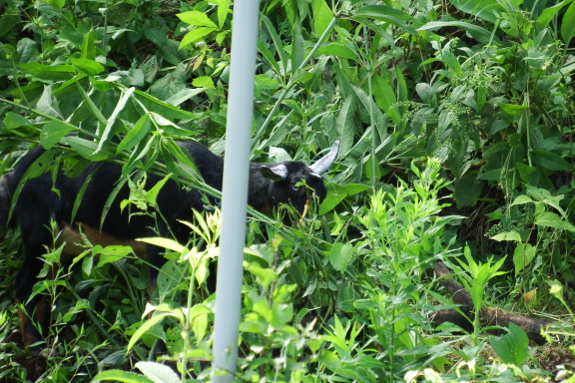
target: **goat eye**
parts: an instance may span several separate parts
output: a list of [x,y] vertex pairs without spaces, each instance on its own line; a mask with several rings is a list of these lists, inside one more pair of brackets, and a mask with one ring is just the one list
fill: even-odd
[[294,191],[299,191],[300,187],[296,185],[293,185],[292,188]]

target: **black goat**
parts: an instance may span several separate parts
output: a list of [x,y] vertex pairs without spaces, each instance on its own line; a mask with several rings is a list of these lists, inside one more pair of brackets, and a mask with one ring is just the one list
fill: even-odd
[[[42,147],[37,147],[24,156],[12,172],[0,178],[0,227],[19,227],[24,244],[25,258],[15,280],[16,301],[25,304],[25,312],[20,311],[23,341],[28,345],[42,341],[42,335],[47,336],[50,319],[50,306],[45,296],[37,295],[30,300],[33,287],[43,266],[41,258],[46,252],[46,248],[66,242],[61,259],[77,255],[83,249],[73,243],[79,237],[78,230],[84,232],[91,243],[104,245],[119,244],[132,246],[135,253],[146,254],[149,265],[150,286],[154,286],[159,270],[165,261],[160,248],[134,241],[141,237],[174,235],[179,242],[187,243],[189,232],[175,220],[192,220],[193,216],[191,209],[202,210],[204,206],[201,193],[194,189],[184,189],[171,179],[163,186],[157,198],[157,206],[164,219],[155,220],[149,215],[129,215],[128,211],[121,212],[119,203],[129,197],[129,190],[127,186],[120,189],[106,216],[101,229],[100,222],[105,204],[121,176],[121,165],[110,162],[97,162],[92,164],[78,176],[73,178],[66,176],[60,166],[54,183],[50,171],[26,180],[16,201],[12,204],[12,198],[27,170],[46,152]],[[328,169],[337,156],[339,145],[337,140],[328,154],[309,167],[303,163],[290,161],[273,164],[250,163],[248,204],[260,211],[266,211],[282,203],[290,203],[302,214],[310,196],[308,190],[312,189],[321,201],[326,196],[326,190],[320,175]],[[223,160],[198,143],[187,141],[178,144],[188,150],[205,182],[213,188],[221,190],[223,167]],[[76,198],[88,177],[90,178],[73,221],[71,217]],[[150,173],[147,179],[146,190],[152,188],[161,178]],[[57,224],[56,234],[49,228],[51,219]],[[30,320],[32,316],[38,322],[41,334]],[[7,223],[10,209],[12,209],[11,221]],[[37,347],[30,350],[35,353],[39,351]],[[55,234],[58,241],[54,243]]]

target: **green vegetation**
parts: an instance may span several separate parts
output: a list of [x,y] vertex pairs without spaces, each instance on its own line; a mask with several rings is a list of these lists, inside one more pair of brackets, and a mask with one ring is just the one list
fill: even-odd
[[[247,241],[237,382],[355,382],[548,381],[556,374],[566,380],[575,362],[568,343],[561,342],[574,334],[573,308],[575,220],[573,71],[575,59],[569,47],[575,34],[575,3],[570,0],[370,1],[274,0],[261,3],[251,159],[264,162],[292,159],[310,162],[336,139],[341,140],[340,158],[326,179],[329,193],[319,210],[304,226],[285,227],[279,221],[251,211]],[[0,0],[0,170],[5,174],[31,146],[42,145],[54,154],[40,171],[47,171],[59,162],[74,175],[93,161],[118,159],[133,191],[129,202],[153,215],[155,198],[141,190],[141,169],[171,175],[207,194],[215,194],[195,176],[194,166],[174,145],[180,139],[200,140],[218,154],[223,152],[233,4],[228,0],[193,1],[117,0]],[[69,268],[56,267],[55,279],[34,286],[53,301],[53,324],[43,358],[31,358],[21,343],[12,283],[22,258],[18,233],[3,233],[0,247],[0,381],[87,382],[94,379],[135,382],[209,381],[214,298],[206,289],[207,266],[218,254],[219,211],[197,214],[187,245],[159,238],[154,240],[169,250],[153,301],[149,300],[146,265],[126,248],[90,246]],[[446,323],[437,326],[430,318],[439,310],[457,307],[432,271],[440,260],[455,272],[474,300],[475,312],[471,333]],[[548,346],[534,347],[519,326],[512,325],[495,335],[478,319],[483,306],[495,306],[524,315],[556,319],[561,324],[547,330]],[[46,270],[58,263],[61,249],[53,249],[45,256]],[[166,342],[167,354],[154,355],[158,338]]]

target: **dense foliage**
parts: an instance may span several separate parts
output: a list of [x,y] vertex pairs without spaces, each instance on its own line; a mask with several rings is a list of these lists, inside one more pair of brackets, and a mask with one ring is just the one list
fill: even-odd
[[[575,3],[569,0],[382,1],[273,0],[261,3],[251,159],[262,162],[295,159],[309,163],[335,140],[341,140],[340,158],[326,181],[329,192],[316,215],[303,226],[285,227],[279,220],[251,211],[245,256],[238,381],[316,382],[453,381],[486,380],[515,381],[544,380],[557,371],[562,379],[569,376],[568,368],[555,366],[574,361],[567,347],[553,343],[546,349],[529,348],[525,332],[515,325],[490,338],[477,316],[482,305],[496,305],[518,312],[552,316],[563,324],[562,335],[573,335],[570,294],[575,278],[572,251],[574,243],[573,105],[575,58],[568,49],[575,34]],[[146,214],[154,214],[155,198],[144,190],[144,170],[169,175],[209,195],[218,195],[198,179],[193,163],[176,148],[179,139],[200,140],[219,155],[224,149],[233,3],[228,0],[195,1],[115,0],[0,0],[0,170],[7,173],[33,145],[50,149],[50,161],[35,167],[29,176],[61,166],[76,175],[92,161],[117,160],[132,191],[129,202]],[[30,358],[20,340],[12,283],[23,251],[17,233],[5,233],[0,249],[0,381],[80,382],[95,379],[141,382],[209,381],[214,300],[205,287],[208,263],[218,256],[219,211],[197,213],[187,245],[155,239],[169,250],[153,300],[148,295],[145,263],[125,248],[87,247],[70,268],[57,267],[61,249],[51,249],[45,258],[46,268],[57,268],[54,280],[39,282],[34,289],[53,300],[53,323],[42,358]],[[477,312],[471,334],[446,323],[437,328],[429,318],[437,310],[455,307],[433,274],[433,263],[445,261],[472,295]],[[167,354],[154,354],[159,339],[167,344]],[[295,214],[288,207],[278,214]]]

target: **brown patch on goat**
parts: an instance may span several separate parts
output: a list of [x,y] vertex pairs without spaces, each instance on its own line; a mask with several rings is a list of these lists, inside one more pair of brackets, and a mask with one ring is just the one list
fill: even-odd
[[78,230],[71,227],[64,222],[60,228],[60,232],[55,242],[55,247],[59,247],[65,243],[62,253],[68,257],[73,256],[77,256],[87,249],[82,235],[83,233],[85,237],[92,245],[99,245],[103,247],[110,246],[127,246],[131,247],[136,255],[140,257],[145,257],[146,253],[146,244],[135,240],[124,240],[116,238],[99,230],[82,223],[76,223]]
[[29,346],[32,342],[31,336],[30,335],[25,329],[29,324],[30,319],[29,318],[25,311],[21,309],[22,302],[20,302],[17,298],[18,307],[19,305],[18,313],[20,321],[22,338],[24,343]]

